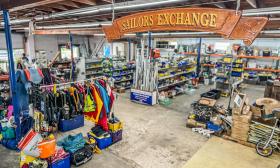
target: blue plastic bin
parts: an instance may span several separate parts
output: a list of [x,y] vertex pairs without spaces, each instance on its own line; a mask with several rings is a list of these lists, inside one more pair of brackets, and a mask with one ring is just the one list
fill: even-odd
[[217,132],[221,131],[222,130],[221,126],[213,124],[212,122],[207,122],[207,129]]
[[47,167],[52,168],[70,168],[71,167],[70,164],[71,166],[70,161],[70,155],[69,155],[63,159],[58,161],[54,163],[49,164],[49,166]]
[[60,120],[59,125],[59,130],[63,132],[69,131],[77,128],[85,126],[84,125],[84,115],[79,115],[69,120],[63,120],[65,119]]
[[122,130],[117,130],[119,131],[111,132],[110,133],[110,134],[112,138],[112,142],[113,144],[117,142],[122,140]]
[[112,138],[110,134],[107,135],[109,136],[103,137],[94,137],[97,142],[97,145],[100,150],[101,148],[101,150],[106,148],[112,144]]

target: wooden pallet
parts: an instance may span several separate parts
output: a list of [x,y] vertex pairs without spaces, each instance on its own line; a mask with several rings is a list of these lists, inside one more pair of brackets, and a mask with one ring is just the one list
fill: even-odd
[[230,136],[224,135],[222,137],[227,140],[229,140],[243,145],[246,146],[253,148],[255,148],[255,144],[245,141],[236,139]]

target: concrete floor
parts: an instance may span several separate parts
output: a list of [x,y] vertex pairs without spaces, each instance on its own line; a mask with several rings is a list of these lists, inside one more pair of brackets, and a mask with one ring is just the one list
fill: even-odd
[[264,168],[276,168],[280,163],[280,154],[275,154],[268,158],[263,157],[256,154],[255,149],[246,147],[247,146],[242,145],[216,137],[212,137],[195,155],[191,158],[183,168],[200,168],[204,167],[211,168]]
[[[206,143],[208,139],[198,134],[192,132],[191,129],[185,127],[187,113],[191,111],[190,105],[193,101],[198,99],[200,94],[208,90],[214,86],[202,86],[192,94],[194,95],[181,95],[172,100],[173,102],[170,106],[166,107],[158,105],[151,107],[133,103],[128,98],[128,94],[121,94],[118,99],[114,107],[115,115],[124,122],[123,140],[103,151],[102,154],[96,154],[92,160],[80,168],[100,167],[101,168],[182,168],[190,158]],[[19,158],[17,153],[6,149],[0,146],[0,158],[1,156],[0,168],[14,168],[18,167]],[[249,93],[251,102],[253,102],[255,98],[263,96],[264,87],[255,86],[253,87],[249,87],[243,92]],[[85,136],[93,125],[93,124],[87,121],[85,127],[66,133],[71,134],[82,132]],[[222,97],[218,102],[218,103],[227,105],[228,99]]]

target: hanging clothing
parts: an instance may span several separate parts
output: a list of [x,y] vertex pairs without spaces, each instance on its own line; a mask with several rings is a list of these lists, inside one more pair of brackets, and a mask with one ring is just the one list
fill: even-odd
[[106,89],[110,99],[110,105],[109,103],[110,111],[111,111],[115,98],[111,88],[108,83],[107,85],[106,83]]
[[100,92],[100,94],[102,98],[103,101],[106,114],[109,115],[110,111],[110,106],[109,108],[110,100],[108,94],[105,88],[100,84],[98,83],[100,82],[97,82],[95,83],[98,88]]
[[23,70],[17,70],[16,75],[16,89],[17,97],[19,108],[20,113],[22,113],[22,115],[27,116],[29,115],[29,101],[28,90],[31,86],[30,82],[27,81]]

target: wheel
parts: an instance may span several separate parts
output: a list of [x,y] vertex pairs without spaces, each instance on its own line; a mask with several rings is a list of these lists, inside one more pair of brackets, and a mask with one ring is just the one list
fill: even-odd
[[265,146],[267,141],[266,140],[262,140],[258,142],[256,146],[256,152],[260,155],[264,157],[268,157],[272,155],[273,151],[273,148],[271,144],[268,144],[266,148],[264,149]]
[[280,164],[279,164],[277,168],[280,168]]

